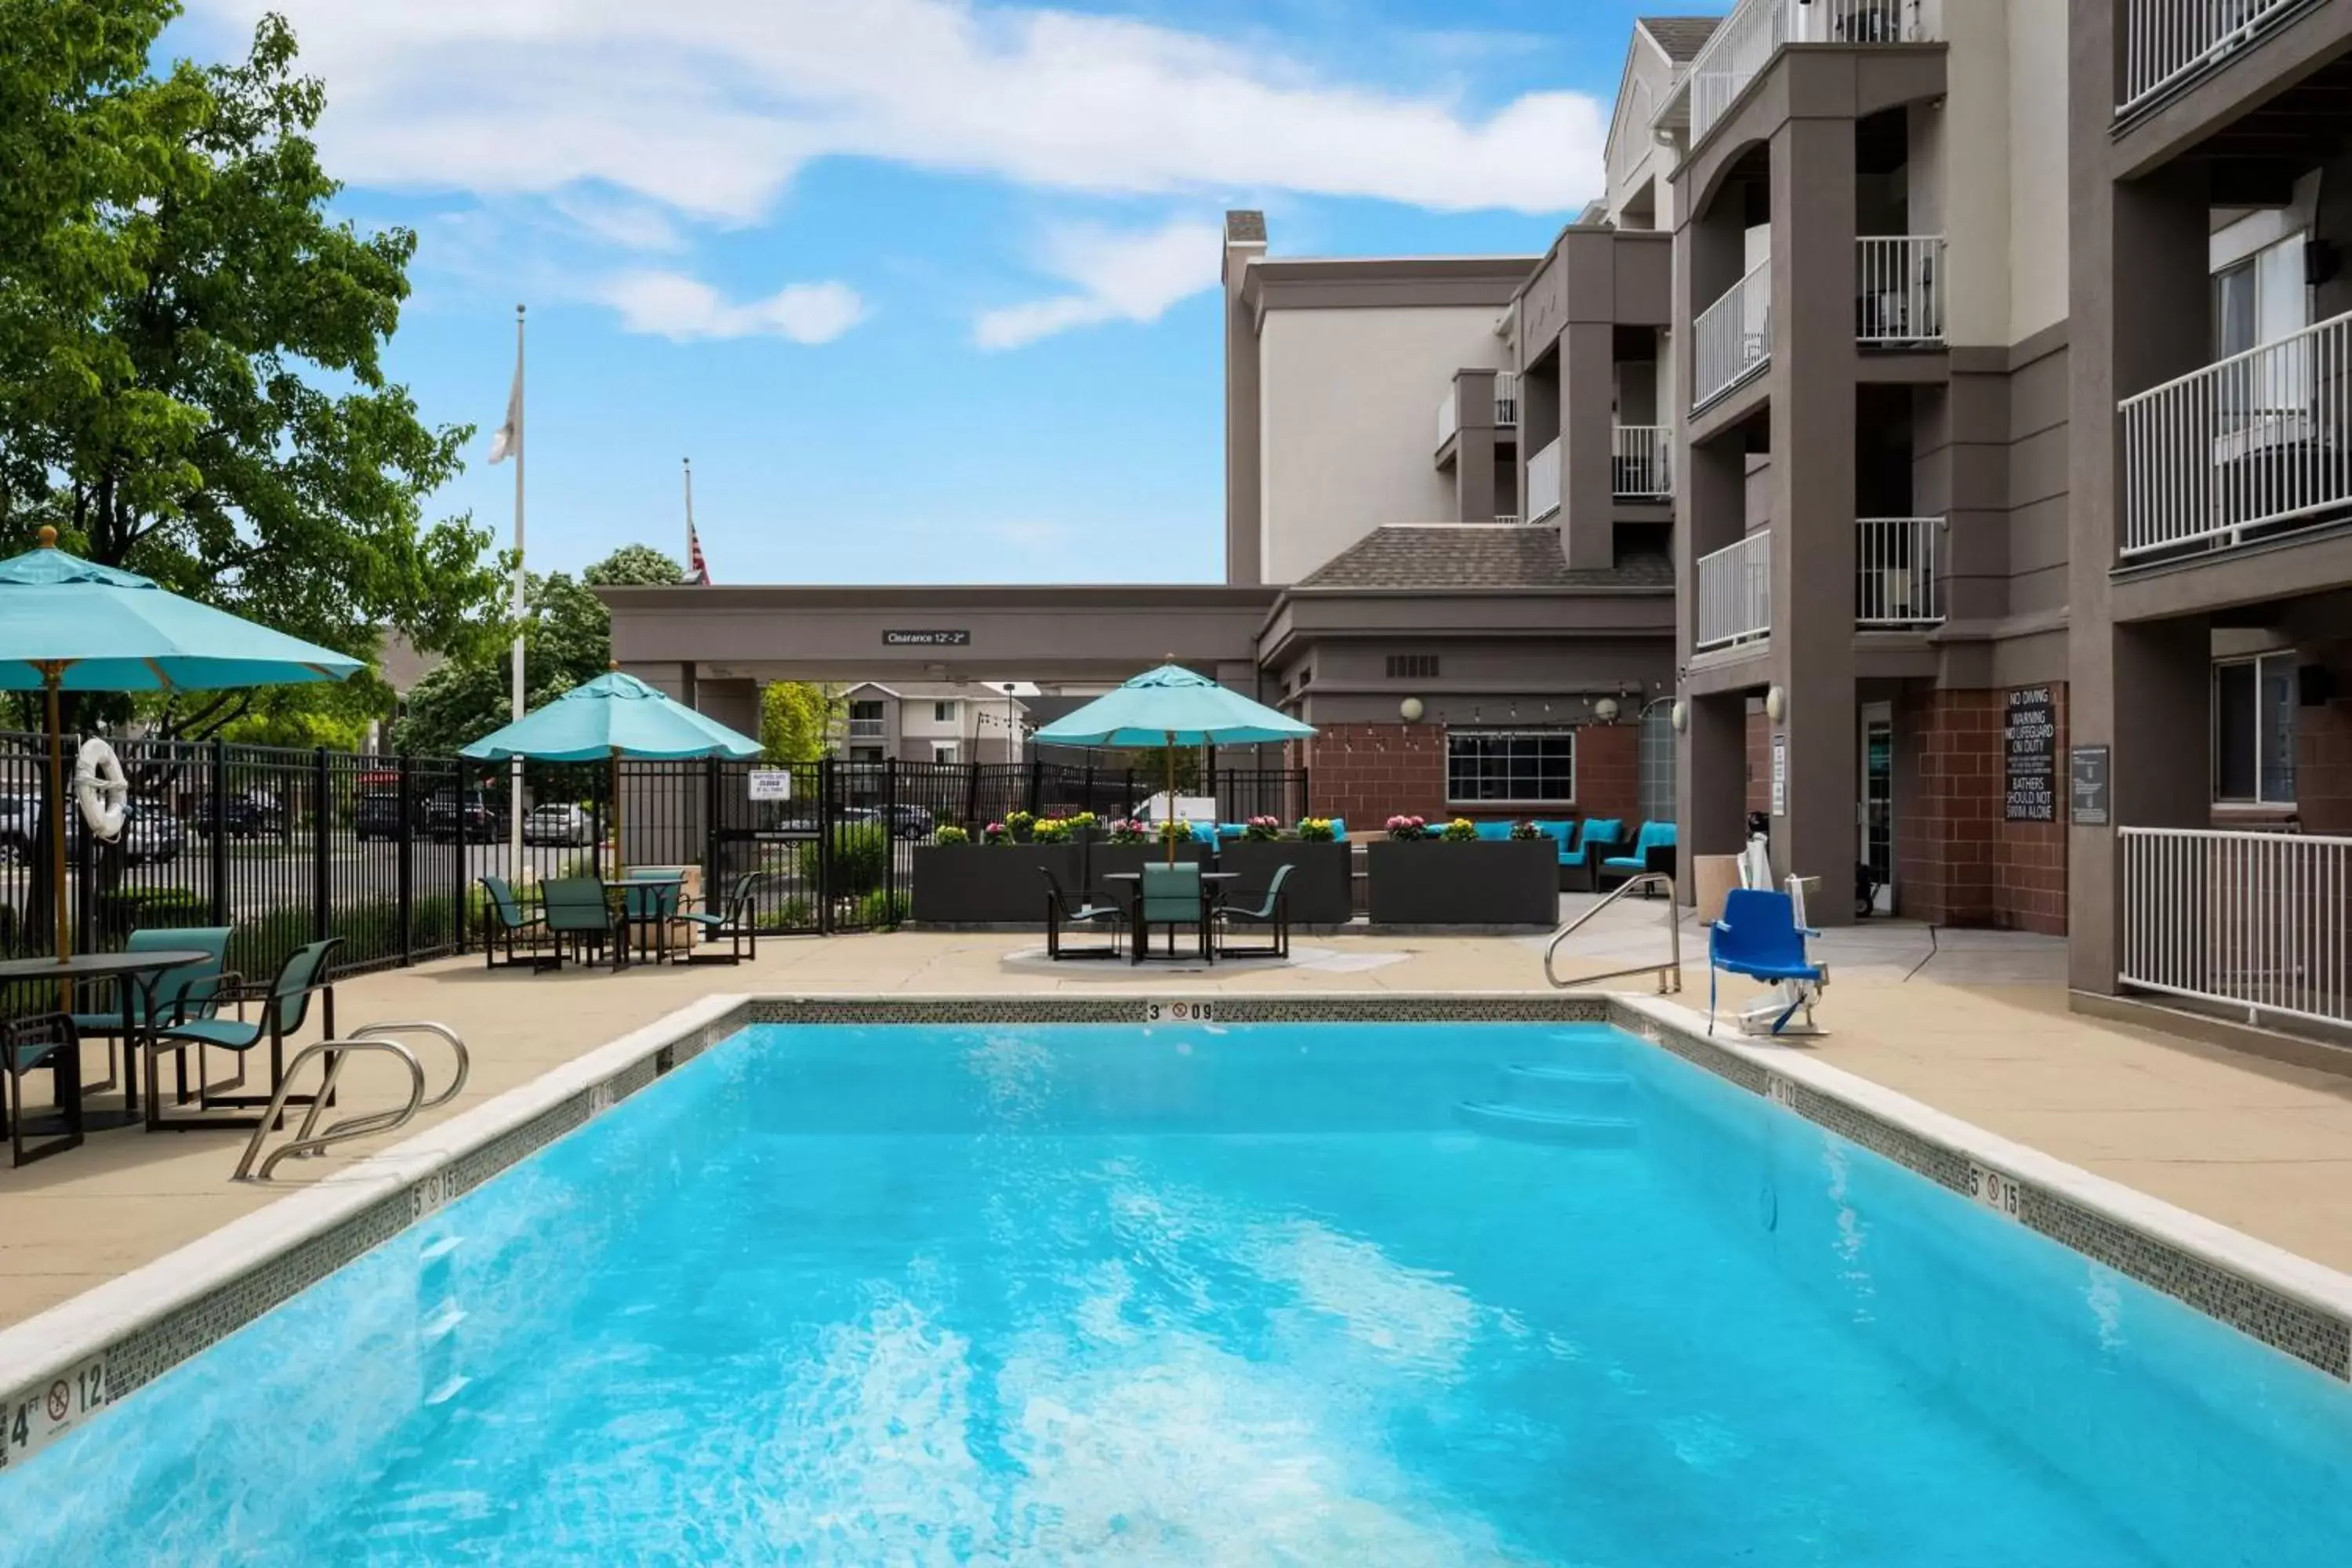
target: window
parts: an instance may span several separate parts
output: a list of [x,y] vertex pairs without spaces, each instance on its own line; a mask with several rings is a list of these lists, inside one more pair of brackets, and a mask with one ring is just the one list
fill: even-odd
[[1432,653],[1408,655],[1389,655],[1386,660],[1387,678],[1391,679],[1429,679],[1437,678],[1439,671],[1439,658]]
[[853,700],[848,707],[849,735],[855,739],[880,739],[884,731],[884,703],[879,700]]
[[932,760],[935,763],[952,764],[958,762],[958,745],[953,742],[934,742],[931,748]]
[[883,749],[877,746],[852,746],[849,752],[849,761],[855,763],[879,763],[884,761]]
[[934,701],[934,721],[940,723],[953,723],[958,721],[960,704],[956,700]]
[[2294,804],[2294,720],[2297,680],[2293,655],[2280,654],[2216,663],[2213,673],[2213,797],[2217,802],[2273,805]]
[[1573,801],[1575,794],[1573,731],[1449,731],[1447,737],[1447,800],[1463,804],[1528,804]]

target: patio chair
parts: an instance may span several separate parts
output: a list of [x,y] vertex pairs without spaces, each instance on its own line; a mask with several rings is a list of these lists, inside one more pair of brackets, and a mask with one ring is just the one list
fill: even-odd
[[[225,969],[225,954],[232,928],[223,927],[142,928],[132,931],[123,943],[126,952],[187,950],[205,952],[207,959],[157,974],[151,991],[126,978],[114,983],[130,987],[128,994],[134,1034],[147,1031],[158,1019],[213,1016],[220,991],[244,985],[244,977]],[[121,994],[111,1010],[90,1009],[71,1015],[77,1033],[81,1039],[100,1038],[106,1042],[108,1070],[102,1088],[116,1088],[115,1044],[124,1034]],[[122,1071],[135,1070],[125,1044]],[[199,1076],[204,1071],[199,1051]],[[148,1011],[151,994],[153,1011]]]
[[1570,872],[1581,872],[1588,890],[1598,891],[1600,865],[1602,852],[1621,842],[1622,835],[1622,820],[1587,817],[1580,824],[1573,847],[1563,847],[1558,858],[1563,871],[1563,887]]
[[[1045,926],[1048,960],[1116,958],[1119,953],[1119,940],[1128,921],[1125,910],[1114,904],[1098,905],[1089,902],[1073,908],[1055,873],[1050,868],[1039,867],[1047,889]],[[1065,949],[1061,941],[1066,928],[1105,929],[1110,933],[1108,946]]]
[[[1623,855],[1609,857],[1599,862],[1598,874],[1612,877],[1621,881],[1654,869],[1671,870],[1673,855],[1676,843],[1676,825],[1669,821],[1645,821],[1642,826],[1631,848]],[[1665,851],[1664,866],[1656,864],[1656,851]]]
[[[214,1004],[236,1004],[237,1017],[209,1016],[160,1020],[146,1044],[144,1064],[148,1130],[184,1131],[194,1128],[251,1128],[260,1125],[261,1116],[219,1117],[205,1114],[219,1107],[266,1107],[283,1081],[286,1043],[304,1027],[314,994],[321,998],[323,1037],[334,1037],[334,1005],[330,957],[342,939],[328,938],[297,948],[266,986],[220,987]],[[201,1050],[195,1097],[197,1115],[166,1118],[161,1107],[159,1058],[169,1049],[178,1058],[178,1103],[185,1104],[189,1098],[184,1047],[190,1044],[236,1052],[241,1062],[236,1080],[215,1086],[204,1081]],[[241,1086],[245,1082],[244,1055],[266,1044],[269,1052],[268,1092],[256,1095],[222,1095],[216,1089]],[[249,1022],[243,1016],[247,1002],[258,1004],[258,1018]],[[309,1106],[316,1097],[289,1096],[287,1106]]]
[[[84,1129],[79,1034],[70,1016],[55,1012],[26,1016],[0,1024],[0,1120],[6,1122],[12,1152],[12,1166],[20,1166],[82,1144]],[[25,1087],[26,1076],[43,1069],[50,1075],[50,1100],[59,1114],[61,1131],[45,1140],[27,1142]]]
[[1710,998],[1708,1033],[1714,1032],[1718,974],[1728,972],[1788,988],[1776,1016],[1767,1011],[1770,1034],[1780,1035],[1794,1013],[1804,1010],[1808,1027],[1820,985],[1826,981],[1827,968],[1809,959],[1804,939],[1820,935],[1818,931],[1796,926],[1792,896],[1785,891],[1756,889],[1729,889],[1722,917],[1709,928]]
[[536,971],[560,963],[560,952],[541,951],[540,940],[546,932],[541,914],[525,910],[506,879],[494,876],[485,876],[479,879],[487,898],[482,915],[482,934],[487,967],[497,967],[502,947],[507,966],[527,964]]
[[595,878],[561,878],[541,883],[541,921],[556,947],[558,969],[566,945],[577,955],[592,950],[601,952],[608,942],[618,948],[623,942],[619,919],[608,900],[602,880]]
[[[677,957],[686,963],[738,963],[747,955],[756,959],[757,926],[752,890],[763,873],[754,871],[742,874],[736,880],[722,909],[685,911],[678,917],[689,926],[690,933],[687,950]],[[730,944],[727,953],[698,952],[696,942],[706,940],[715,943],[723,940]]]
[[629,873],[622,901],[625,921],[622,937],[625,942],[630,926],[635,928],[640,957],[651,952],[657,957],[667,958],[671,923],[679,917],[682,889],[674,871],[647,868]]
[[1254,907],[1221,903],[1213,912],[1213,920],[1220,931],[1229,931],[1232,923],[1237,921],[1266,928],[1271,934],[1271,943],[1263,948],[1238,949],[1223,944],[1218,950],[1229,955],[1242,952],[1267,953],[1286,961],[1289,956],[1289,919],[1285,884],[1295,867],[1286,861],[1276,868],[1260,903]]
[[1141,868],[1133,943],[1134,963],[1141,963],[1149,948],[1148,931],[1154,921],[1169,926],[1169,955],[1174,957],[1175,926],[1192,923],[1200,932],[1202,957],[1212,962],[1208,913],[1205,910],[1200,866],[1181,861],[1173,865],[1149,862]]

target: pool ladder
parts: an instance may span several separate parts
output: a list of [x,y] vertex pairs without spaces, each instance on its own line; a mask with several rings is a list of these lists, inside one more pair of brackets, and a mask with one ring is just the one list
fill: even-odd
[[[287,1158],[314,1156],[334,1144],[404,1127],[420,1112],[449,1103],[464,1089],[469,1077],[470,1057],[462,1037],[446,1025],[423,1021],[369,1024],[347,1037],[317,1042],[300,1050],[288,1066],[238,1163],[232,1180],[268,1182],[276,1167]],[[405,1104],[347,1118],[317,1131],[317,1123],[352,1054],[376,1052],[393,1057],[407,1068],[410,1091]],[[304,1064],[320,1056],[326,1058],[320,1085],[293,1138],[261,1159],[261,1152],[272,1129],[280,1126],[289,1093]],[[455,1057],[455,1077],[443,1091],[427,1099],[425,1070],[416,1053],[402,1038],[412,1036],[433,1036],[446,1042]]]
[[[1654,973],[1657,973],[1659,994],[1679,993],[1682,988],[1680,930],[1680,913],[1673,876],[1663,872],[1643,872],[1630,878],[1554,934],[1545,951],[1543,967],[1548,983],[1555,988],[1585,987],[1608,980]],[[1636,965],[1599,974],[1563,980],[1555,973],[1555,956],[1562,942],[1633,889],[1663,887],[1666,893],[1670,952],[1666,963]]]

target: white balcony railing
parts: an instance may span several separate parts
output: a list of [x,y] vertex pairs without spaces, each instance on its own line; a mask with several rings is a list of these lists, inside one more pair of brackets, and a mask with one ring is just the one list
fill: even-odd
[[1673,427],[1669,426],[1617,426],[1612,428],[1612,493],[1618,500],[1661,500],[1671,499],[1673,492],[1671,468]]
[[2121,865],[2122,938],[2118,979],[2127,985],[2245,1009],[2250,1022],[2267,1013],[2338,1025],[2352,1024],[2352,838],[2273,833],[2125,827],[2116,830]]
[[1930,37],[1919,0],[1744,0],[1715,31],[1690,67],[1690,118],[1693,144],[1704,138],[1784,43],[1893,43],[1924,41]]
[[[1494,380],[1494,425],[1499,428],[1514,428],[1517,422],[1517,376],[1515,373],[1496,372]],[[1450,385],[1436,408],[1436,447],[1441,448],[1459,432],[1459,388]]]
[[1944,519],[1929,517],[1860,519],[1856,521],[1856,626],[1866,629],[1903,629],[1939,624],[1945,617],[1940,597],[1938,558]]
[[1696,563],[1696,648],[1704,650],[1755,640],[1769,636],[1771,627],[1770,557],[1770,530],[1753,531],[1737,543],[1700,558]]
[[851,719],[847,724],[847,734],[849,739],[855,741],[877,741],[885,738],[884,721],[878,719]]
[[1529,457],[1527,467],[1527,493],[1524,499],[1524,512],[1529,521],[1538,521],[1559,510],[1561,505],[1561,459],[1560,442],[1556,439]]
[[1943,298],[1944,237],[1940,236],[1864,237],[1857,239],[1857,340],[1865,344],[1934,342],[1944,339]]
[[2271,23],[2282,19],[2300,0],[2129,0],[2117,115],[2126,114],[2242,47]]
[[2231,357],[2121,402],[2123,453],[2120,556],[2127,558],[2183,547],[2225,548],[2243,542],[2252,531],[2326,521],[2352,510],[2352,421],[2347,421],[2347,379],[2352,379],[2352,314],[2346,314]]
[[1694,321],[1695,409],[1715,399],[1768,363],[1772,349],[1770,261],[1769,257],[1702,311]]

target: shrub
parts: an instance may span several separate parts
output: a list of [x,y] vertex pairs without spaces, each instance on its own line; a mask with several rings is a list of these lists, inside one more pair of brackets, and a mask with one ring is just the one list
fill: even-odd
[[1448,842],[1470,842],[1477,840],[1476,825],[1465,817],[1456,817],[1448,823],[1443,830],[1442,838]]
[[1415,841],[1429,836],[1425,819],[1417,816],[1397,815],[1388,818],[1385,826],[1389,838],[1398,841]]
[[1313,816],[1302,817],[1297,826],[1297,837],[1302,841],[1325,843],[1336,841],[1336,829],[1331,819]]
[[96,900],[100,935],[108,943],[117,942],[133,930],[147,927],[183,927],[207,923],[212,909],[210,900],[191,889],[180,888],[154,888],[118,890],[98,894]]
[[1244,837],[1249,842],[1268,842],[1281,837],[1282,826],[1278,818],[1268,814],[1249,817],[1244,825]]
[[1015,843],[1030,843],[1036,820],[1034,815],[1026,811],[1015,811],[1005,817],[1004,826],[1012,841]]
[[1509,837],[1516,841],[1533,841],[1545,836],[1532,820],[1520,820],[1513,824]]
[[806,930],[814,924],[811,908],[805,900],[793,896],[779,907],[759,911],[754,916],[755,928],[762,931]]
[[[859,896],[885,883],[889,865],[892,842],[886,826],[878,821],[835,825],[832,834],[830,890],[837,896]],[[803,885],[814,886],[819,884],[821,846],[814,841],[799,846],[797,879]]]
[[907,920],[910,903],[909,895],[904,892],[878,888],[866,893],[857,905],[857,918],[860,924],[874,930],[894,930]]
[[1138,819],[1125,818],[1113,821],[1108,829],[1108,842],[1113,845],[1132,845],[1145,843],[1150,836],[1150,829],[1147,824]]
[[949,826],[939,828],[935,836],[935,843],[940,846],[966,846],[971,842],[971,835],[961,826]]

